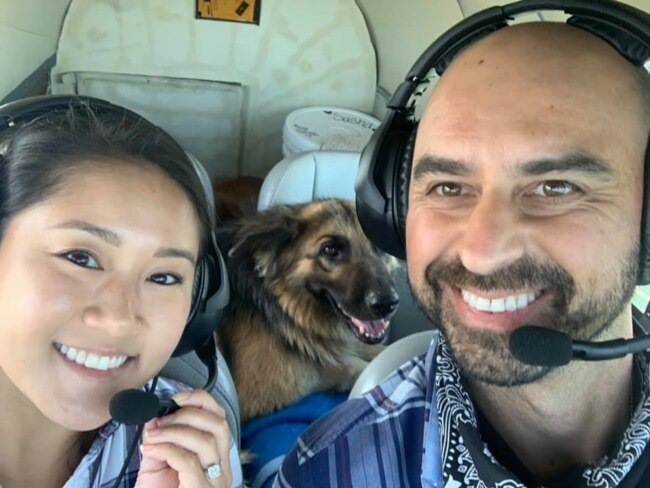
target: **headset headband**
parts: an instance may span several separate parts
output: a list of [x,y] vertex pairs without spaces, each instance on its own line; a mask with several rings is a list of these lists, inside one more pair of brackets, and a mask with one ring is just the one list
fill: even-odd
[[647,26],[639,16],[639,11],[625,4],[616,4],[600,0],[523,0],[509,5],[492,7],[472,15],[447,31],[439,38],[420,56],[396,90],[386,107],[399,111],[407,110],[407,103],[419,84],[428,82],[425,78],[433,68],[440,77],[457,55],[466,47],[493,32],[507,26],[514,16],[532,11],[547,10],[560,10],[573,17],[566,23],[588,30],[610,44],[634,65],[641,67],[650,56],[650,33]]

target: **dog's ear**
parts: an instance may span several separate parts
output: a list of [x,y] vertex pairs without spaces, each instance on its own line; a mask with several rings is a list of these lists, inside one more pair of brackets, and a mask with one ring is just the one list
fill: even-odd
[[299,236],[300,224],[293,209],[288,206],[277,206],[258,214],[237,221],[237,227],[232,236],[231,246],[227,252],[229,258],[243,257],[247,255],[253,259],[255,272],[259,276],[264,276],[272,271],[273,266],[286,246]]

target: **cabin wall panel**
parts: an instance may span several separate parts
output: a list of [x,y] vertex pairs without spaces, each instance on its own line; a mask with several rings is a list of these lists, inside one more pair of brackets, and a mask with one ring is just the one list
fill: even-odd
[[0,100],[2,100],[55,53],[61,25],[69,0],[0,0],[0,63],[2,74],[0,78]]
[[[110,81],[116,76],[148,77],[153,80],[198,80],[208,83],[196,90],[208,89],[209,83],[234,85],[241,88],[241,104],[238,112],[230,104],[233,113],[214,113],[215,119],[223,120],[222,132],[230,134],[233,127],[240,131],[238,137],[195,138],[186,149],[203,156],[202,161],[213,176],[263,175],[282,158],[282,127],[287,114],[298,107],[318,105],[334,105],[372,112],[376,82],[375,54],[364,19],[354,0],[331,0],[314,2],[301,0],[262,0],[260,25],[194,19],[195,0],[73,0],[63,26],[57,62],[52,72],[52,89],[56,92],[77,91],[91,95],[99,94],[90,86],[79,86],[73,74],[91,74],[96,83],[103,77]],[[184,98],[187,103],[184,113],[171,114],[166,110],[155,110],[167,102],[162,94],[148,96],[146,90],[141,90],[140,107],[149,107],[155,121],[165,127],[173,126],[173,117],[191,120],[191,114],[201,110],[199,97]],[[119,95],[125,91],[113,89],[110,93],[114,102],[129,103]],[[231,154],[234,146],[235,158],[224,160],[224,155]],[[172,98],[180,95],[171,90],[166,95]],[[177,109],[183,111],[182,104],[172,103]],[[171,132],[180,139],[180,133]]]
[[426,47],[449,27],[463,19],[462,11],[456,0],[410,0],[397,2],[393,0],[357,0],[366,20],[377,54],[378,62],[378,92],[374,109],[375,115],[381,118],[385,112],[384,107],[388,97],[404,78],[409,69]]

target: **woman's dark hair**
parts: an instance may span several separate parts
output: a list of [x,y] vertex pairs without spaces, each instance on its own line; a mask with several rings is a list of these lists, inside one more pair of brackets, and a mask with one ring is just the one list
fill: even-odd
[[109,110],[103,107],[94,108],[86,102],[72,103],[66,110],[55,110],[40,116],[0,135],[0,227],[0,239],[4,236],[4,232],[9,221],[18,213],[46,199],[63,187],[72,173],[90,165],[104,164],[110,160],[157,168],[182,187],[194,206],[201,226],[201,250],[203,250],[213,225],[213,219],[205,190],[197,173],[187,155],[174,139],[161,129],[143,118],[119,109]]

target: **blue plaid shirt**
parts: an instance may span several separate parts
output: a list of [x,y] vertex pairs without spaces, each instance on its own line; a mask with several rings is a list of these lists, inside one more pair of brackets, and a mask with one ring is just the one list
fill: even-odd
[[[99,430],[97,436],[88,452],[82,459],[76,470],[64,486],[64,488],[112,488],[122,467],[137,430],[137,426],[128,426],[110,421]],[[170,398],[179,391],[186,391],[191,388],[181,383],[160,377],[156,389],[156,394],[162,398]],[[125,475],[120,484],[120,488],[129,488],[134,486],[139,469],[141,458],[140,450],[136,448]],[[231,441],[230,460],[233,473],[233,487],[242,487],[242,475],[238,449],[231,433]]]
[[375,488],[416,487],[442,487],[441,456],[437,421],[430,422],[431,414],[436,421],[435,394],[432,382],[428,380],[435,367],[436,334],[427,354],[413,359],[400,368],[382,384],[361,398],[348,401],[312,425],[287,455],[275,483],[275,487],[371,487]]
[[[275,481],[275,487],[344,487],[395,488],[399,487],[452,488],[468,487],[477,488],[527,488],[524,483],[499,463],[482,438],[479,416],[469,394],[464,387],[460,372],[444,337],[438,332],[434,337],[427,353],[408,362],[384,382],[361,398],[346,402],[313,424],[301,437],[286,457]],[[606,488],[629,486],[650,486],[650,383],[650,353],[635,354],[635,409],[629,426],[612,450],[593,466],[577,467],[543,484],[547,486]]]

